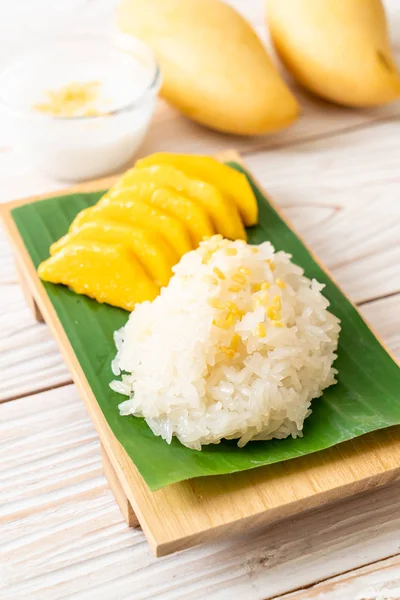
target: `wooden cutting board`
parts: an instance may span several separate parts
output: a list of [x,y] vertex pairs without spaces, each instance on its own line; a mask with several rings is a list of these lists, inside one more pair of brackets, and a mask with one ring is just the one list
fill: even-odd
[[[141,526],[156,556],[162,556],[213,539],[218,536],[246,531],[252,528],[272,523],[299,512],[385,484],[400,477],[400,427],[378,431],[306,457],[230,475],[203,477],[182,482],[151,492],[130,459],[109,428],[44,288],[37,276],[36,271],[9,211],[16,206],[40,200],[44,196],[19,200],[1,206],[2,217],[13,248],[25,295],[37,320],[46,320],[57,342],[100,438],[102,447],[104,471],[125,519],[130,526]],[[82,184],[47,196],[102,190],[113,184],[116,178],[112,177]],[[218,156],[219,160],[240,162],[240,157],[233,151],[226,151]]]

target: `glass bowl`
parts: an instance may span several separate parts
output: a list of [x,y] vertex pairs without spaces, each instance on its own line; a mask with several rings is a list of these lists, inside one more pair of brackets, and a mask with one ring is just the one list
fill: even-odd
[[[56,178],[67,180],[81,180],[94,178],[120,170],[129,163],[146,134],[154,110],[156,97],[160,86],[160,70],[151,50],[141,40],[120,33],[116,39],[97,37],[75,37],[48,42],[25,58],[10,66],[0,75],[0,104],[12,117],[16,134],[22,147],[38,167]],[[82,116],[60,116],[38,111],[37,106],[45,101],[47,92],[56,91],[68,84],[94,82],[101,87],[102,110]]]

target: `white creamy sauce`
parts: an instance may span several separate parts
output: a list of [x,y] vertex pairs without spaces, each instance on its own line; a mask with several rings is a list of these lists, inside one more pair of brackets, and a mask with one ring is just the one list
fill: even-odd
[[[15,129],[24,150],[41,169],[58,178],[68,180],[79,180],[97,177],[113,172],[127,165],[145,135],[154,107],[156,90],[144,95],[152,83],[154,72],[130,54],[115,51],[97,57],[94,52],[90,60],[80,62],[75,52],[66,52],[51,61],[47,52],[23,63],[15,70],[7,88],[8,103],[15,108]],[[47,101],[49,91],[55,92],[72,83],[83,83],[99,81],[99,92],[95,104],[96,111],[106,115],[75,118],[62,118],[38,111],[34,107]]]

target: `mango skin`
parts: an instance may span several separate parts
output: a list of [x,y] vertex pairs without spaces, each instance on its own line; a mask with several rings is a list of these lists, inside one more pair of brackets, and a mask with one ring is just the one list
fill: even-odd
[[224,132],[243,135],[257,135],[281,129],[291,124],[298,117],[299,107],[294,97],[278,73],[259,38],[251,27],[233,8],[218,0],[121,0],[116,13],[116,23],[121,32],[140,38],[152,48],[160,65],[163,81],[161,95],[186,116],[206,126]]
[[394,100],[400,97],[400,77],[392,56],[384,10],[380,0],[267,0],[267,22],[276,51],[287,68],[299,84],[320,97],[338,104],[358,107],[380,105]]

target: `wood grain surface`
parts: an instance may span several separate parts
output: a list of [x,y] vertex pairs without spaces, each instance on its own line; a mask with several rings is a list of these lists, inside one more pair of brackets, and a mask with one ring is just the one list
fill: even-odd
[[[25,598],[41,600],[110,598],[165,599],[243,598],[247,600],[262,600],[322,581],[344,572],[398,553],[400,534],[400,513],[398,505],[400,482],[283,521],[273,526],[222,540],[159,559],[153,557],[141,530],[128,528],[122,519],[119,509],[103,475],[98,437],[74,386],[70,385],[57,390],[29,396],[3,404],[0,414],[0,525],[1,535],[0,556],[0,600]],[[344,595],[340,600],[354,600]]]
[[281,596],[282,600],[373,600],[397,600],[400,596],[400,560],[397,555],[392,558],[372,564],[360,569],[355,570],[338,577],[332,578],[320,584],[313,585],[309,589],[287,595]]
[[[178,599],[277,598],[291,593],[295,600],[311,597],[320,600],[399,600],[399,542],[400,536],[399,483],[298,516],[255,534],[237,536],[160,559],[152,557],[141,531],[127,528],[102,473],[99,441],[61,358],[46,325],[35,323],[24,301],[8,244],[0,229],[0,398],[4,401],[0,408],[0,600],[76,598],[129,599],[153,598]],[[207,131],[182,118],[160,101],[152,127],[140,153],[171,149],[181,151],[210,152],[233,145],[245,154],[246,162],[306,240],[389,347],[400,355],[400,282],[398,244],[400,181],[399,103],[366,111],[341,109],[315,100],[295,89],[304,113],[294,127],[269,137],[238,140]],[[0,68],[45,37],[45,33],[75,35],[109,31],[115,1],[54,0],[22,0],[17,3],[0,3]],[[19,150],[8,116],[0,112],[0,201],[49,192],[66,185],[36,171]],[[265,39],[262,2],[232,1]],[[398,0],[385,0],[395,51],[400,63],[400,6]]]

